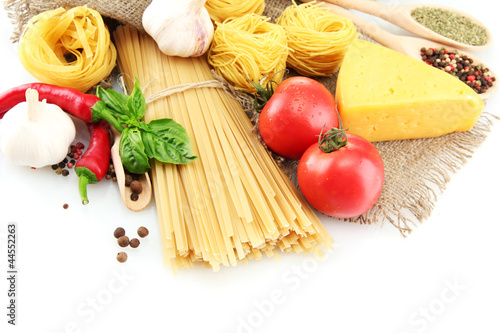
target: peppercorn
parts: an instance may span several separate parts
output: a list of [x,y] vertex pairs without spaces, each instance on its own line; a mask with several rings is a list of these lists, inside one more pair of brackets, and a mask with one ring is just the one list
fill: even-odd
[[125,186],[130,186],[131,182],[132,184],[133,178],[130,174],[126,174],[125,179]]
[[70,208],[69,207],[69,206],[66,202],[64,205],[63,203],[63,208],[66,209]]
[[133,238],[132,240],[131,238],[130,245],[132,248],[136,248],[140,245],[140,241],[136,238]]
[[139,237],[144,238],[144,237],[148,236],[149,232],[149,231],[146,227],[142,226],[137,230],[137,232],[139,236]]
[[434,67],[442,70],[456,77],[473,89],[476,93],[480,94],[486,92],[486,90],[492,86],[495,78],[490,78],[489,70],[481,64],[475,65],[470,65],[474,62],[465,55],[461,55],[456,50],[452,52],[444,49],[437,50],[430,48],[421,48],[422,61]]
[[120,237],[125,235],[125,230],[121,227],[119,227],[115,229],[114,233],[114,237],[118,239],[119,237],[120,239]]
[[62,175],[66,177],[67,176],[69,175],[69,171],[67,169],[63,169],[61,173]]
[[58,168],[58,164],[54,164],[51,166],[52,170],[56,171],[55,170]]
[[131,192],[130,199],[133,201],[137,201],[139,198],[139,194],[135,192],[133,192],[132,194]]
[[56,174],[60,175],[61,173],[62,175],[62,168],[58,166],[56,170],[55,169]]
[[128,257],[126,253],[124,252],[119,252],[116,257],[118,262],[123,263],[127,261]]
[[135,180],[130,183],[130,187],[132,191],[133,192],[138,194],[142,193],[142,185],[140,181],[136,180]]
[[128,237],[124,235],[120,237],[119,237],[117,242],[120,247],[125,247],[129,245],[130,241]]

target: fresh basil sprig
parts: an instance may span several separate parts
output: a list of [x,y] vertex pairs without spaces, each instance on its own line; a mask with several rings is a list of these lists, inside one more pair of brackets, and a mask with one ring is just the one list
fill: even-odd
[[198,158],[193,155],[189,137],[185,129],[172,119],[166,118],[154,120],[147,124],[142,121],[146,108],[145,98],[140,88],[138,80],[136,79],[132,93],[128,96],[111,89],[104,89],[98,86],[96,94],[111,112],[121,127],[116,129],[121,132],[119,151],[124,167],[131,173],[142,174],[150,170],[151,166],[149,160],[153,158],[161,162],[176,164],[187,164]]

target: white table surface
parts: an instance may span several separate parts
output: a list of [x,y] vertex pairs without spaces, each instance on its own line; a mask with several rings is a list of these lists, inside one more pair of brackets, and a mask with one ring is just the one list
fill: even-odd
[[[305,255],[282,255],[282,260],[267,259],[233,268],[224,268],[218,273],[199,267],[181,272],[175,278],[169,268],[163,266],[158,222],[154,203],[140,213],[129,212],[122,204],[116,184],[106,181],[89,186],[90,205],[81,206],[75,173],[67,177],[58,176],[49,168],[35,170],[11,166],[0,153],[0,332],[246,332],[389,332],[393,333],[436,332],[499,332],[500,276],[498,268],[500,249],[500,194],[500,126],[496,124],[486,140],[463,168],[453,176],[444,193],[440,195],[431,217],[405,239],[390,223],[371,225],[348,224],[334,219],[323,219],[326,227],[336,241],[334,251],[322,262]],[[16,45],[9,42],[11,27],[2,8],[0,12],[0,91],[35,80],[22,68],[16,54]],[[488,1],[434,0],[428,3],[441,3],[467,11],[479,18],[494,32],[497,42],[491,49],[476,54],[497,71],[500,37],[498,13]],[[12,222],[17,223],[17,326],[8,325],[7,227]],[[140,225],[148,226],[150,234],[137,249],[127,249],[129,260],[124,264],[117,263],[115,256],[120,250],[113,236],[114,229],[122,225],[131,236]],[[486,111],[500,116],[499,93],[487,101]],[[403,30],[365,15],[393,32],[405,34]],[[379,1],[398,5],[408,1]],[[64,203],[70,204],[68,209],[62,209]]]

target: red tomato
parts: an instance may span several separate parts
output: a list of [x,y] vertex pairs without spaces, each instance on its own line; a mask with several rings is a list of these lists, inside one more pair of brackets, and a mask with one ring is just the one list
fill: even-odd
[[312,206],[322,213],[339,218],[348,218],[358,216],[366,212],[375,204],[379,197],[383,186],[384,176],[384,168],[382,159],[378,151],[368,140],[353,134],[345,133],[347,140],[347,145],[333,152],[327,153],[320,149],[318,144],[313,144],[303,155],[299,162],[297,173],[299,186],[304,196]]
[[326,87],[317,81],[306,77],[291,77],[281,82],[276,88],[274,93],[264,107],[259,118],[259,128],[262,138],[269,148],[279,155],[289,159],[299,159],[307,148],[318,141],[318,137],[323,127],[327,129],[338,126],[338,117],[335,99]]

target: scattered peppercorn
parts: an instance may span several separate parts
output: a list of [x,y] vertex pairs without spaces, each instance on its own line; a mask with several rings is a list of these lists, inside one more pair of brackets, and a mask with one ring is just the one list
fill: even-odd
[[441,48],[442,49],[427,48],[423,47],[420,51],[421,51],[422,60],[426,63],[434,67],[442,70],[456,77],[473,89],[476,93],[480,94],[486,92],[491,87],[496,80],[496,78],[491,75],[489,68],[485,68],[482,64],[474,64],[473,59],[469,59],[466,55],[459,54],[457,50],[451,51]]
[[148,236],[149,232],[149,231],[146,227],[142,226],[137,230],[137,232],[139,236],[139,237],[144,238],[144,237]]
[[117,261],[121,263],[123,263],[127,261],[128,257],[126,253],[124,252],[119,252],[117,255]]
[[63,176],[68,176],[69,175],[69,171],[67,169],[63,169],[61,173]]
[[129,245],[130,241],[128,237],[124,235],[120,237],[119,237],[117,242],[120,247],[125,247]]
[[114,237],[118,239],[119,238],[125,235],[125,231],[124,228],[120,227],[119,227],[115,229],[114,233]]
[[66,209],[70,208],[69,207],[69,206],[66,202],[64,205],[63,203],[63,208]]
[[140,245],[140,241],[136,238],[134,238],[130,240],[130,245],[132,248],[136,248]]
[[130,184],[130,188],[132,192],[139,194],[141,194],[143,189],[142,186],[141,182],[137,180],[133,180]]
[[139,194],[135,193],[137,192],[132,192],[134,193],[131,193],[130,198],[132,201],[137,201],[139,198]]

